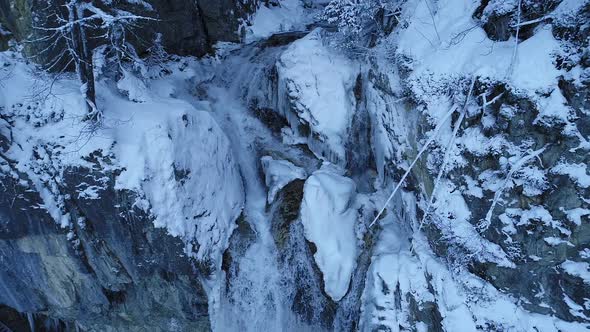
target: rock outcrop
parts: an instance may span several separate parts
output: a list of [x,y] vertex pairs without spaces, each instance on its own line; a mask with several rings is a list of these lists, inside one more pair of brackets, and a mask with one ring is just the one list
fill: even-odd
[[66,171],[64,190],[74,192],[81,181],[92,182],[102,178],[108,178],[106,189],[99,200],[80,199],[75,194],[67,203],[74,228],[69,231],[58,226],[50,215],[42,207],[44,203],[37,192],[30,187],[26,178],[14,178],[5,173],[0,174],[1,182],[4,190],[0,191],[0,285],[2,303],[24,313],[42,314],[65,321],[73,321],[85,331],[123,330],[128,331],[161,331],[178,330],[205,331],[209,329],[207,297],[199,281],[199,274],[185,254],[182,241],[167,234],[165,229],[154,227],[152,218],[143,211],[133,206],[134,192],[114,190],[114,174],[97,169],[73,168]]

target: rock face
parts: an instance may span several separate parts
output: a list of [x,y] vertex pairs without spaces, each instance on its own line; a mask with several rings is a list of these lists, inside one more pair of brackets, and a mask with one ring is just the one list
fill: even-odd
[[[158,18],[158,21],[145,24],[139,21],[139,28],[134,32],[140,41],[136,45],[139,55],[150,47],[157,33],[162,34],[162,43],[167,52],[174,54],[201,56],[211,51],[212,46],[219,41],[236,42],[240,41],[240,25],[255,11],[258,0],[241,1],[233,0],[214,1],[198,0],[174,0],[170,1],[154,0],[146,0],[154,9],[150,11],[143,9],[133,11],[138,14]],[[18,42],[34,38],[38,32],[32,29],[34,16],[43,16],[43,10],[47,4],[36,1],[24,0],[1,0],[0,5],[0,22],[12,35]],[[63,0],[52,0],[51,6],[58,6]],[[35,49],[27,47],[29,55],[35,54]]]
[[[589,5],[577,11],[577,22],[559,20],[557,0],[536,9],[526,0],[521,20],[554,21],[549,29],[522,28],[518,53],[546,71],[532,70],[522,61],[506,66],[520,74],[505,82],[492,71],[445,73],[430,81],[444,64],[410,58],[417,52],[397,53],[387,60],[373,59],[362,66],[329,48],[330,33],[319,29],[298,41],[299,34],[275,36],[230,55],[223,73],[208,80],[236,80],[252,112],[269,130],[268,136],[251,117],[238,118],[249,131],[238,131],[239,140],[254,132],[250,151],[232,150],[255,157],[256,171],[241,174],[268,187],[255,193],[253,205],[223,229],[232,235],[220,261],[222,292],[233,296],[219,302],[240,309],[231,313],[247,321],[254,312],[285,304],[288,312],[309,326],[335,331],[372,330],[485,331],[578,330],[589,323],[590,197],[589,55],[587,49]],[[202,277],[214,268],[213,264],[199,264],[185,256],[186,243],[153,226],[154,218],[134,205],[136,193],[115,188],[117,172],[91,158],[89,167],[66,168],[60,190],[73,228],[62,230],[41,207],[44,203],[25,175],[11,170],[11,160],[0,162],[0,298],[0,302],[17,310],[72,321],[89,331],[118,330],[208,330],[211,325]],[[238,41],[240,19],[253,8],[238,1],[153,1],[152,5],[167,19],[157,24],[170,50],[181,54],[205,52],[216,40]],[[462,54],[471,41],[501,43],[514,35],[514,7],[501,13],[491,0],[461,16],[470,24],[473,17],[483,23],[458,43],[452,38],[448,48]],[[174,164],[152,187],[158,193],[169,178],[181,183],[208,176]],[[214,155],[195,148],[201,140],[188,141],[163,129],[160,136],[171,141],[162,151],[187,143],[176,155]],[[239,191],[233,186],[212,188],[198,183],[192,187],[174,186],[166,192],[191,192],[196,188],[217,194],[210,200],[228,206],[228,194]],[[440,15],[433,17],[427,2],[411,0],[429,17],[420,29],[399,27],[407,32],[427,31],[431,20],[448,17],[455,0],[441,0]],[[1,13],[19,11],[5,25],[19,26],[32,2],[1,3]],[[82,183],[103,188],[99,200],[68,196]],[[378,219],[376,213],[406,170],[410,176]],[[575,56],[542,57],[548,47],[558,49],[566,44]],[[413,167],[409,166],[441,122],[441,132]],[[0,322],[15,322],[14,313],[0,306]],[[183,195],[168,201],[184,203],[187,209],[201,206]],[[334,163],[339,175],[321,174],[320,165]],[[448,49],[426,45],[427,55],[443,56]],[[7,152],[13,138],[0,135],[0,152]],[[530,78],[542,72],[553,74],[549,83]],[[401,45],[427,44],[420,38],[407,38]],[[232,152],[227,148],[219,163],[230,164]],[[464,31],[440,30],[443,39]],[[257,224],[261,216],[270,236]],[[499,53],[497,59],[510,59],[511,53]],[[210,215],[194,213],[188,220]],[[24,35],[15,27],[14,36]]]
[[2,302],[20,312],[40,313],[65,321],[75,321],[85,331],[125,330],[130,331],[156,331],[181,330],[204,331],[209,329],[207,298],[198,278],[198,273],[184,253],[184,245],[180,239],[169,236],[164,229],[154,228],[152,219],[142,211],[132,206],[134,200],[132,192],[113,190],[113,174],[82,168],[74,168],[66,171],[66,190],[74,190],[77,183],[105,177],[109,179],[107,189],[98,201],[73,198],[68,202],[72,220],[78,220],[70,233],[58,227],[44,209],[34,208],[44,204],[39,195],[25,185],[26,179],[15,179],[4,173],[0,174],[4,190],[0,192],[0,273]]

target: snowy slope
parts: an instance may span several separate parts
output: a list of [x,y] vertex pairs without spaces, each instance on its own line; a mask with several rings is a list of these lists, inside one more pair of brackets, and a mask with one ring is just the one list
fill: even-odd
[[[32,85],[33,77],[39,74],[17,57],[13,60],[10,53],[3,53],[1,59],[6,69],[10,69],[12,83],[2,89],[2,106],[16,116],[15,145],[6,155],[18,161],[17,169],[29,175],[46,202],[46,208],[62,227],[69,227],[69,221],[63,205],[63,193],[59,192],[61,172],[68,167],[87,164],[84,158],[97,150],[113,160],[106,170],[120,170],[116,180],[116,189],[136,191],[140,197],[135,205],[153,214],[155,226],[166,228],[170,234],[182,238],[186,245],[187,254],[201,260],[220,262],[220,255],[225,248],[244,200],[241,179],[235,164],[229,142],[206,108],[199,110],[187,102],[150,92],[143,102],[132,102],[129,98],[136,100],[138,87],[149,89],[145,83],[132,85],[126,96],[111,88],[108,81],[99,84],[98,102],[104,110],[104,126],[92,132],[86,122],[81,121],[85,108],[74,79],[62,79],[53,85],[51,94]],[[22,109],[39,108],[36,117],[24,116]],[[160,80],[187,80],[186,73],[177,74]],[[86,188],[86,195],[100,195],[100,188]],[[129,86],[127,75],[119,86]],[[40,96],[30,96],[31,91],[38,92]],[[41,159],[37,156],[41,151],[46,151]],[[49,175],[56,178],[55,183],[49,180]]]

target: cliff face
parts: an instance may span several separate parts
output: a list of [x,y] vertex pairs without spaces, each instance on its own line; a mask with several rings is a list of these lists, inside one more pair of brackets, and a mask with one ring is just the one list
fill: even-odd
[[[3,70],[11,73],[12,85],[2,88],[2,131],[0,135],[2,200],[0,217],[1,277],[1,303],[23,313],[56,319],[89,331],[135,331],[210,330],[210,295],[221,264],[221,255],[226,247],[243,202],[242,184],[228,140],[204,105],[198,111],[192,104],[164,95],[145,95],[142,103],[130,101],[128,93],[112,99],[118,92],[106,83],[101,90],[114,103],[104,104],[114,127],[88,132],[82,127],[63,121],[69,114],[75,118],[81,102],[78,90],[65,79],[55,85],[55,93],[63,93],[59,99],[30,99],[18,86],[30,82],[34,74],[27,69],[26,61],[14,53],[2,55]],[[191,75],[185,77],[187,62],[173,63],[170,71],[176,79],[165,78],[160,88],[176,82],[177,88],[191,81]],[[128,121],[130,115],[142,122]],[[119,127],[126,122],[130,127]]]

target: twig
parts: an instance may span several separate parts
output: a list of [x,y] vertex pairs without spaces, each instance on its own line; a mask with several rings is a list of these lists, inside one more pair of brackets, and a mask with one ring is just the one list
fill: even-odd
[[532,159],[538,157],[541,153],[545,151],[546,146],[542,148],[532,152],[518,160],[512,167],[508,174],[506,178],[503,182],[500,188],[496,192],[493,199],[492,204],[486,215],[486,218],[481,223],[479,227],[481,231],[485,231],[491,223],[491,219],[493,214],[493,211],[501,196],[509,181],[511,181],[513,174],[521,168],[525,164]]
[[430,6],[429,1],[430,0],[424,0],[429,11],[429,12],[433,25],[439,43],[441,42],[441,38],[438,31],[434,17],[434,15],[433,11]]
[[521,10],[522,0],[518,0],[518,4],[517,21],[515,39],[515,43],[514,47],[511,61],[506,77],[507,78],[512,74],[516,60],[519,41],[519,36],[521,17]]

